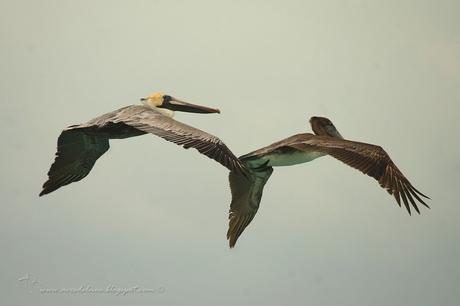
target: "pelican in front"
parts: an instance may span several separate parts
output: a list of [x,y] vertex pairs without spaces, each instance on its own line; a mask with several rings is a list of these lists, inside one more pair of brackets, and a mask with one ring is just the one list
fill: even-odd
[[109,148],[109,139],[121,139],[138,136],[150,133],[187,148],[194,148],[206,156],[215,160],[233,172],[238,173],[244,177],[246,172],[244,164],[235,156],[219,138],[173,119],[174,111],[197,113],[221,113],[218,109],[191,104],[162,93],[155,93],[145,98],[141,98],[142,105],[130,105],[100,116],[82,124],[70,126],[63,130],[58,139],[56,157],[48,173],[48,179],[44,184],[40,196],[50,193],[63,186],[79,181],[88,175],[98,158],[102,156]]
[[230,247],[234,247],[238,238],[253,219],[259,207],[264,186],[273,172],[273,167],[294,165],[311,161],[322,156],[329,155],[362,172],[376,179],[383,188],[396,199],[397,204],[401,207],[401,199],[409,214],[411,214],[411,206],[420,214],[417,202],[429,208],[422,198],[429,198],[414,187],[393,162],[381,146],[358,142],[344,139],[329,119],[322,117],[311,117],[310,122],[314,134],[308,133],[295,135],[239,157],[249,170],[249,179],[234,171],[230,171],[229,178],[232,197],[229,215],[229,225],[227,236]]

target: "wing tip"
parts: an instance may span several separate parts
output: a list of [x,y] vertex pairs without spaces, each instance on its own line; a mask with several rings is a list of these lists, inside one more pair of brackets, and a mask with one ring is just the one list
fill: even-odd
[[48,181],[43,184],[42,189],[39,194],[39,197],[41,197],[53,191],[53,190],[50,189],[47,185],[49,181]]
[[229,241],[229,248],[232,249],[235,247],[236,241],[237,240],[234,240],[232,238],[228,239]]
[[236,243],[238,240],[241,233],[239,234],[235,232],[230,232],[230,229],[227,233],[227,239],[229,244],[229,248],[232,249],[235,247]]
[[50,193],[57,189],[58,188],[53,188],[55,189],[51,188],[43,187],[42,191],[39,193],[39,197],[41,197]]
[[[237,240],[238,240],[238,235],[237,237],[233,231],[231,231],[230,225],[229,223],[229,228],[227,232],[227,239],[229,244],[229,248],[231,249],[234,248],[235,245]],[[229,218],[230,220],[230,217]]]

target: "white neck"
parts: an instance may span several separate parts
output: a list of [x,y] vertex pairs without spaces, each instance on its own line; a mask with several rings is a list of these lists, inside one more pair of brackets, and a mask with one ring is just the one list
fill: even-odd
[[154,109],[164,115],[171,118],[173,117],[175,112],[171,110],[168,109],[155,107]]

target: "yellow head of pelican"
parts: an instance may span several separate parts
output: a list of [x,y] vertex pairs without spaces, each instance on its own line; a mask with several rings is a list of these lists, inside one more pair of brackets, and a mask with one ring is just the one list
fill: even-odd
[[220,109],[211,108],[203,106],[193,104],[182,101],[171,96],[165,94],[161,92],[156,92],[145,98],[140,99],[144,105],[148,106],[152,108],[161,108],[168,109],[173,111],[177,111],[197,113],[220,113]]
[[322,117],[312,117],[310,118],[310,122],[313,132],[317,135],[324,135],[333,137],[338,138],[343,138],[334,125],[328,118]]

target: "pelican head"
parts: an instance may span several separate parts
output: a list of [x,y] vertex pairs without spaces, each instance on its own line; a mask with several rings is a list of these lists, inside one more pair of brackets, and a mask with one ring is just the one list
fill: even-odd
[[152,108],[161,108],[168,109],[172,111],[177,111],[197,113],[220,113],[220,110],[218,109],[206,107],[204,106],[196,105],[179,100],[173,97],[160,92],[151,95],[147,97],[140,99],[144,105],[148,106]]
[[331,121],[327,118],[323,117],[312,117],[310,118],[310,122],[313,132],[317,135],[326,135],[332,137],[339,138],[343,139],[343,138]]

